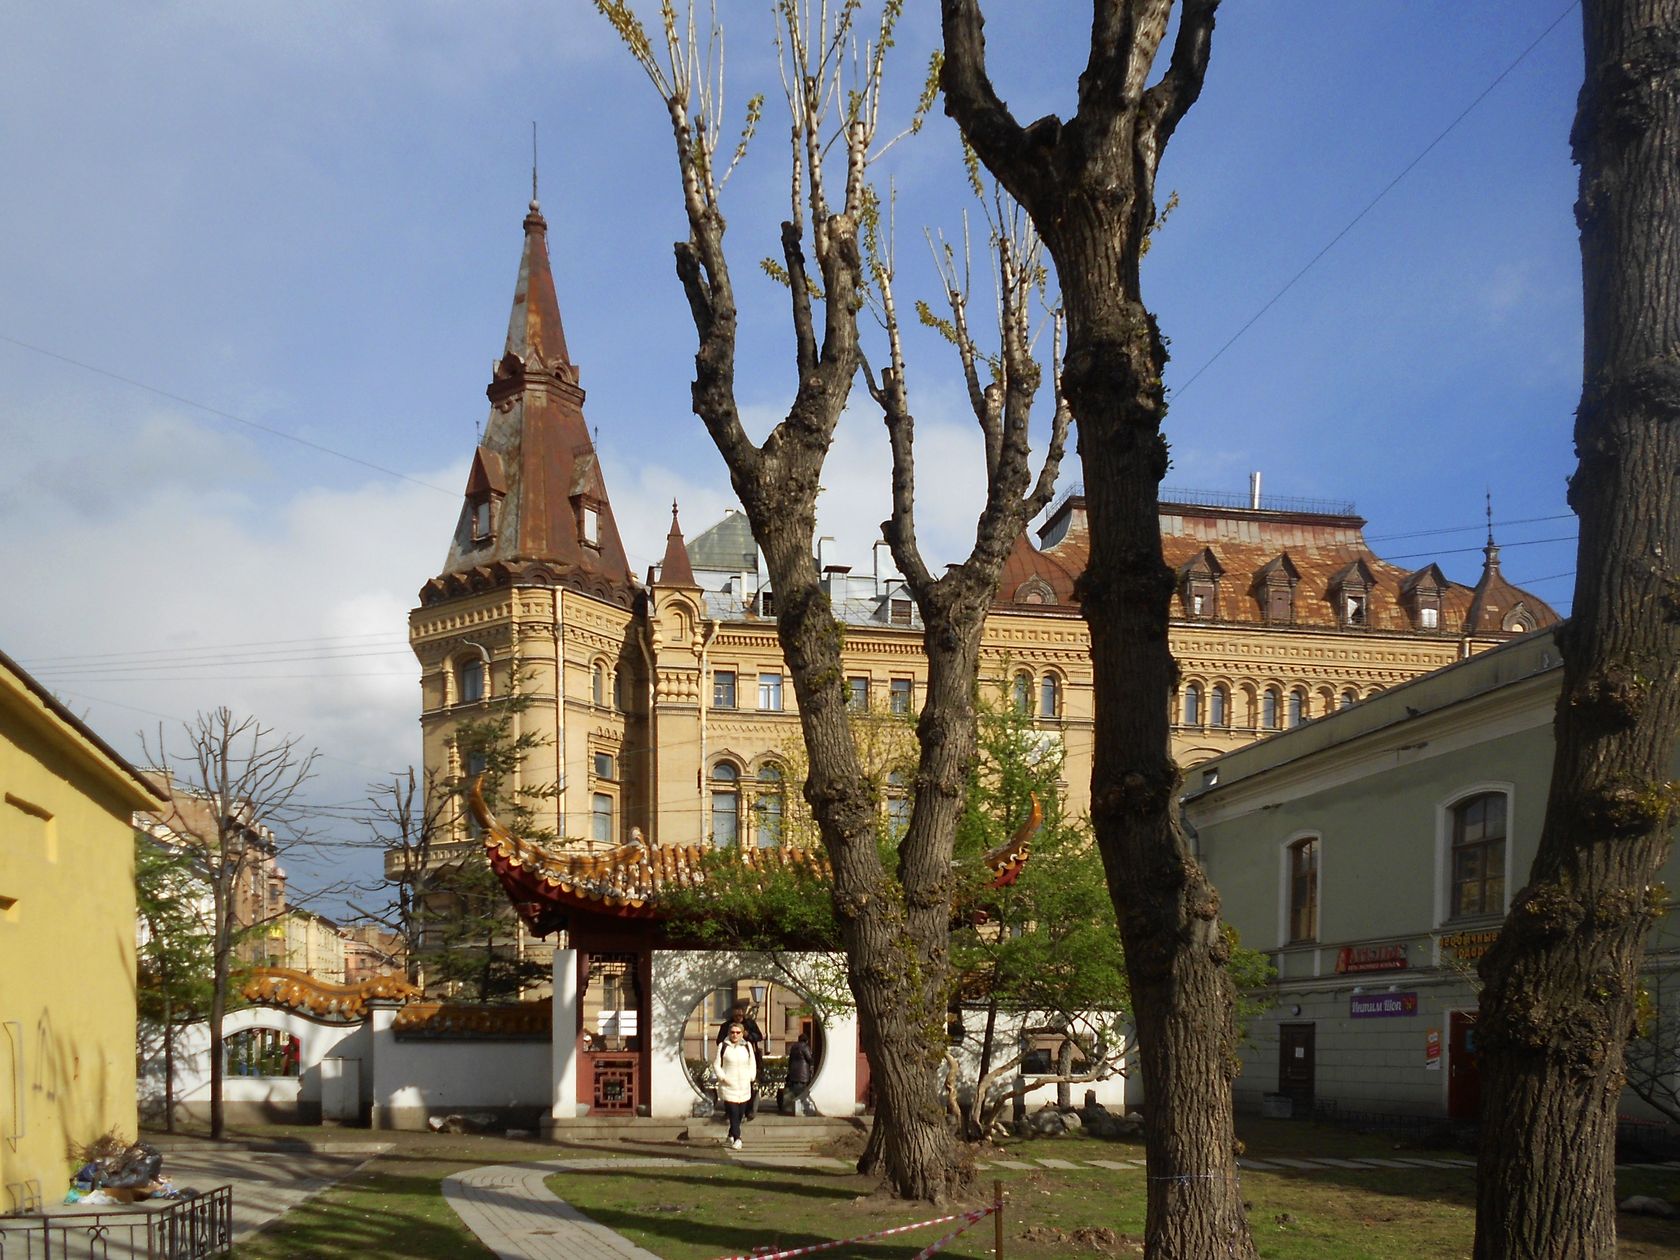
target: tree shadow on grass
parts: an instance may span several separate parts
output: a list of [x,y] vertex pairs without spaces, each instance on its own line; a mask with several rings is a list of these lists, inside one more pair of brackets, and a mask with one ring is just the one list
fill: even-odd
[[[768,1225],[724,1225],[636,1211],[595,1207],[588,1212],[589,1219],[617,1232],[638,1234],[658,1249],[658,1239],[705,1247],[710,1255],[750,1255],[756,1248],[792,1249],[836,1241],[827,1235]],[[954,1227],[955,1222],[869,1243],[855,1243],[838,1253],[854,1260],[905,1260]],[[859,1220],[857,1234],[874,1233],[891,1225]],[[931,1209],[921,1205],[930,1215],[945,1215],[948,1209]],[[962,1251],[945,1251],[944,1255],[961,1256]],[[905,1205],[912,1210],[918,1205]]]
[[401,1256],[422,1260],[455,1260],[463,1256],[493,1254],[468,1232],[442,1197],[438,1178],[377,1171],[340,1183],[339,1192],[319,1196],[295,1208],[237,1246],[234,1254],[242,1260],[290,1260],[294,1257]]

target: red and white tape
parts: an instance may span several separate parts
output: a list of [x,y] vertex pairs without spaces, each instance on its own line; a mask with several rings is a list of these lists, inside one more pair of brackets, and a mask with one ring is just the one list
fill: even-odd
[[755,1251],[751,1253],[736,1253],[718,1260],[785,1260],[830,1250],[856,1243],[882,1238],[936,1225],[960,1220],[964,1224],[918,1253],[914,1260],[925,1260],[946,1246],[966,1229],[992,1213],[999,1210],[1001,1205],[991,1205],[968,1213],[948,1215],[850,1238],[779,1251]]

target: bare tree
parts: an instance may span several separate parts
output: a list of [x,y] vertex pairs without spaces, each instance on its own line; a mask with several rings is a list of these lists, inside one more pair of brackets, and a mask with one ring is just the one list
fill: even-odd
[[183,758],[173,762],[161,730],[147,757],[162,770],[171,800],[160,821],[172,842],[190,847],[201,862],[210,897],[211,991],[209,995],[211,1138],[220,1139],[225,1129],[223,1093],[223,1027],[241,936],[271,918],[266,888],[250,888],[251,880],[260,873],[265,857],[306,839],[301,789],[311,777],[316,751],[303,751],[297,737],[279,737],[253,717],[237,717],[225,707],[202,713],[183,727]]
[[385,781],[369,785],[368,798],[373,811],[372,829],[385,857],[386,881],[395,885],[387,912],[370,916],[398,933],[404,945],[407,979],[412,983],[420,984],[421,954],[427,919],[425,900],[428,877],[439,863],[438,845],[449,842],[460,797],[430,771],[422,782],[412,766]]
[[1580,522],[1573,614],[1557,637],[1565,665],[1554,727],[1556,745],[1545,818],[1533,868],[1481,970],[1485,981],[1479,1025],[1484,1090],[1475,1256],[1614,1256],[1614,1141],[1626,1043],[1635,1021],[1641,963],[1652,922],[1668,908],[1656,875],[1669,854],[1679,786],[1670,778],[1680,713],[1680,416],[1680,30],[1677,0],[1582,0],[1586,75],[1570,140],[1581,173],[1577,210],[1584,289],[1584,379],[1574,436],[1579,465],[1568,494]]
[[[791,139],[791,212],[781,228],[781,262],[768,265],[789,291],[799,386],[784,418],[756,445],[742,429],[734,389],[737,315],[719,194],[760,115],[761,97],[749,102],[747,128],[727,165],[721,162],[721,31],[699,33],[692,5],[683,26],[673,4],[664,7],[661,53],[623,0],[596,0],[658,90],[672,122],[689,235],[676,245],[676,267],[699,337],[692,405],[721,453],[764,558],[778,602],[778,634],[796,696],[810,766],[804,788],[834,871],[833,894],[877,1099],[877,1121],[861,1166],[882,1171],[894,1193],[936,1201],[951,1190],[954,1147],[939,1089],[949,982],[947,958],[954,832],[975,750],[975,697],[980,633],[1003,563],[1026,522],[1049,501],[1061,452],[1061,421],[1038,479],[1029,473],[1027,417],[1039,370],[1007,338],[994,390],[971,388],[986,444],[987,497],[969,557],[935,578],[923,561],[914,534],[912,420],[890,291],[890,259],[866,260],[859,237],[880,214],[866,174],[876,143],[881,77],[902,0],[886,0],[880,25],[859,56],[856,4],[781,0],[775,7]],[[872,284],[882,302],[889,338],[888,361],[873,389],[885,412],[894,455],[893,516],[884,529],[922,618],[930,681],[917,729],[919,752],[909,824],[889,870],[876,843],[880,819],[849,728],[842,651],[843,633],[821,584],[814,548],[816,504],[824,462],[861,361],[858,313]]]
[[1154,180],[1163,150],[1203,86],[1218,0],[1185,0],[1166,71],[1149,83],[1174,8],[1172,0],[1094,0],[1091,42],[1074,116],[1019,124],[994,89],[987,72],[980,0],[943,0],[945,107],[985,166],[1028,212],[1055,263],[1068,335],[1062,387],[1077,423],[1091,533],[1090,560],[1078,588],[1091,635],[1096,691],[1091,813],[1125,947],[1138,1031],[1149,1170],[1146,1245],[1151,1255],[1254,1255],[1237,1182],[1229,1084],[1237,1064],[1229,942],[1219,924],[1219,902],[1174,814],[1180,775],[1170,753],[1168,712],[1177,672],[1166,637],[1173,578],[1161,556],[1157,490],[1169,463],[1163,437],[1165,344],[1140,292],[1139,262],[1157,215]]

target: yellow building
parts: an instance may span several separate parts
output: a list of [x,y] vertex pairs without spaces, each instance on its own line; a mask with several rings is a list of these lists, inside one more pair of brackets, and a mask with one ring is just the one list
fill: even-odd
[[[423,588],[410,620],[410,641],[420,663],[425,767],[446,783],[471,772],[456,742],[462,724],[495,714],[499,700],[521,696],[512,730],[537,737],[512,787],[553,787],[536,814],[562,847],[608,846],[639,838],[658,846],[777,844],[791,784],[786,752],[800,741],[793,693],[776,636],[775,603],[744,515],[733,512],[686,543],[674,506],[664,559],[640,583],[630,571],[583,408],[578,369],[568,354],[546,248],[546,225],[534,202],[524,222],[524,245],[506,345],[488,388],[490,410],[442,571]],[[1351,507],[1261,500],[1256,491],[1248,501],[1201,495],[1162,504],[1163,553],[1177,580],[1170,635],[1183,680],[1172,701],[1174,752],[1187,765],[1359,700],[1555,618],[1543,603],[1503,581],[1491,535],[1481,582],[1474,588],[1447,581],[1434,564],[1410,572],[1371,553]],[[1032,715],[1044,739],[1062,745],[1068,806],[1078,813],[1089,801],[1092,734],[1092,664],[1074,587],[1089,551],[1083,499],[1076,490],[1057,505],[1034,543],[1023,537],[1008,560],[983,638],[983,684],[993,699]],[[846,685],[857,709],[913,715],[923,702],[926,668],[917,610],[880,543],[866,571],[819,558],[829,599],[846,629]],[[904,787],[889,774],[881,786],[885,826],[907,809]],[[450,862],[476,843],[458,818],[434,862]]]
[[68,1181],[67,1146],[88,1142],[113,1129],[130,1138],[136,1133],[136,1063],[134,811],[159,808],[161,793],[9,659],[0,653],[0,958],[0,1205],[10,1212],[57,1200]]

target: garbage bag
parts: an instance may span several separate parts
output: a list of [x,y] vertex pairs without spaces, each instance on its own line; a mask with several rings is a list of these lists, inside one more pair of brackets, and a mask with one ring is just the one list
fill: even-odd
[[85,1193],[97,1188],[104,1183],[105,1171],[98,1162],[88,1162],[81,1167],[72,1179],[72,1185],[75,1190]]
[[147,1143],[137,1142],[108,1164],[104,1185],[113,1188],[132,1188],[148,1186],[157,1179],[162,1160],[161,1153]]

